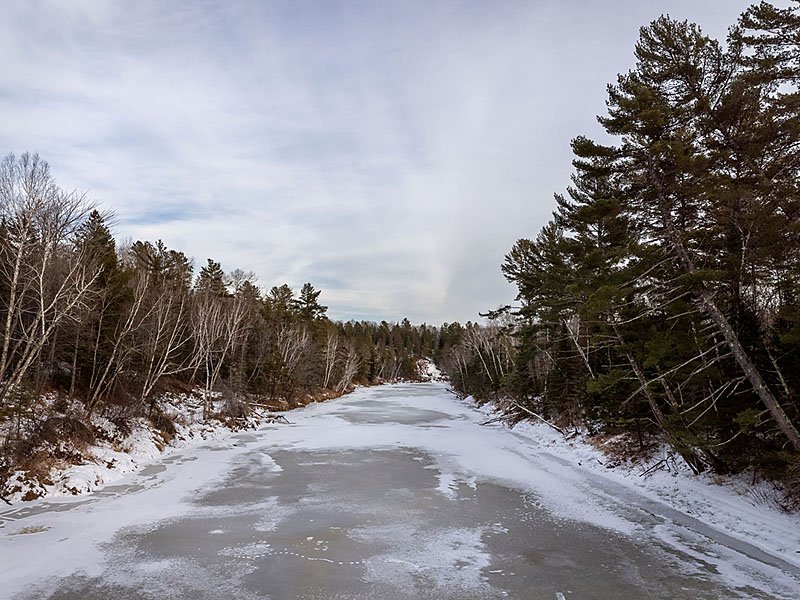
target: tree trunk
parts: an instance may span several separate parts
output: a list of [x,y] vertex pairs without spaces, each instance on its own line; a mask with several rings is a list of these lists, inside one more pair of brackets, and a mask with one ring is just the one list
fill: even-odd
[[[764,380],[739,340],[737,335],[727,318],[714,301],[713,292],[702,283],[698,298],[701,306],[720,332],[739,366],[761,401],[780,430],[792,445],[795,451],[800,452],[800,434]],[[676,254],[681,265],[690,276],[696,273],[696,268],[680,236],[669,209],[669,204],[663,193],[660,183],[656,180],[659,196],[661,216],[668,240]]]
[[[650,384],[634,356],[626,352],[625,356],[638,381],[652,412],[657,424],[666,437],[672,447],[678,452],[695,475],[705,471],[705,466],[693,449],[686,449],[684,444],[680,443],[668,427],[665,415],[659,406],[655,396],[650,388]],[[619,343],[624,343],[617,324],[612,316],[609,320]]]

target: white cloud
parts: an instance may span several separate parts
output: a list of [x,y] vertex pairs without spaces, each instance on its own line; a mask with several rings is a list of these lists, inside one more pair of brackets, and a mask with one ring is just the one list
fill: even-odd
[[11,2],[0,22],[0,120],[0,150],[40,152],[64,187],[81,189],[118,214],[120,237],[161,239],[204,263],[207,256],[222,261],[224,267],[256,270],[263,285],[316,283],[334,316],[441,321],[476,319],[478,312],[512,300],[514,292],[498,271],[504,255],[518,237],[534,235],[553,209],[552,194],[570,183],[569,139],[580,133],[598,134],[593,115],[603,111],[605,84],[630,66],[638,27],[664,10],[696,20],[720,36],[747,2],[603,2],[316,2],[84,2]]

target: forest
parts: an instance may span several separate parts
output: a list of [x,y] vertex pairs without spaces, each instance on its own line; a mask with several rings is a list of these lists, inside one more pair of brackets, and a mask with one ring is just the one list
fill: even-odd
[[174,429],[157,400],[166,392],[183,390],[203,398],[203,419],[244,420],[255,402],[278,409],[344,394],[356,384],[366,385],[418,377],[417,360],[439,356],[460,338],[463,327],[457,324],[441,328],[409,323],[335,322],[326,317],[327,307],[320,303],[320,291],[308,282],[297,293],[284,283],[262,292],[253,273],[236,270],[227,273],[211,258],[195,273],[194,264],[183,252],[166,247],[162,241],[137,241],[118,247],[108,223],[114,217],[103,213],[85,196],[59,188],[46,161],[35,154],[7,155],[0,165],[0,431],[0,481],[16,470],[29,472],[55,461],[81,460],[72,447],[92,442],[97,435],[92,418],[98,414],[122,429],[142,416],[169,435]]
[[191,258],[157,240],[117,244],[112,234],[113,218],[85,196],[59,188],[45,159],[30,153],[5,156],[0,169],[0,480],[43,461],[67,457],[69,439],[92,440],[92,417],[99,414],[122,428],[133,419],[144,418],[168,432],[171,427],[157,400],[167,391],[190,392],[203,401],[203,419],[245,419],[254,403],[284,408],[345,393],[354,386],[416,378],[418,360],[428,357],[447,373],[456,392],[501,405],[511,419],[532,418],[617,439],[621,455],[636,458],[666,443],[694,472],[743,473],[773,481],[785,492],[787,508],[800,503],[800,9],[760,3],[743,13],[724,42],[707,37],[695,24],[662,17],[641,29],[633,68],[607,87],[607,114],[598,117],[604,139],[574,138],[572,186],[556,197],[553,217],[533,238],[516,240],[501,265],[502,274],[518,288],[517,303],[488,311],[486,325],[337,322],[328,318],[318,290],[308,282],[298,292],[286,284],[261,288],[253,272],[229,271],[211,258],[196,271]]
[[607,87],[607,114],[597,118],[606,135],[599,141],[580,136],[570,142],[574,155],[572,185],[556,197],[553,218],[531,239],[518,239],[506,256],[501,271],[517,288],[519,304],[490,311],[491,325],[481,331],[479,343],[460,343],[445,364],[457,389],[483,399],[509,398],[512,414],[540,417],[624,440],[627,453],[644,454],[657,443],[666,442],[695,472],[746,473],[776,481],[787,493],[787,507],[800,501],[800,105],[800,14],[796,5],[783,10],[764,2],[748,9],[731,28],[724,43],[704,35],[696,25],[664,16],[642,28],[635,49],[635,66]]

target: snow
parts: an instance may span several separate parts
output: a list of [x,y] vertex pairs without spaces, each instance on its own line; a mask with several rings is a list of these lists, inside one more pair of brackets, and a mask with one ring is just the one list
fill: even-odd
[[[365,399],[363,407],[355,398],[351,402],[311,405],[293,412],[292,417],[295,427],[275,431],[270,439],[278,447],[302,450],[322,450],[336,448],[361,449],[389,446],[421,448],[435,457],[440,480],[439,491],[446,495],[454,495],[453,485],[456,480],[475,476],[532,491],[545,500],[547,505],[564,518],[582,520],[627,534],[633,533],[638,526],[615,511],[596,504],[596,489],[584,489],[580,473],[571,467],[552,461],[532,461],[530,444],[523,442],[502,427],[482,427],[478,424],[486,417],[470,403],[460,401],[444,393],[443,385],[436,385],[437,394],[404,397],[401,404],[386,411],[390,414],[397,412],[397,420],[378,423],[372,422],[361,427],[357,436],[353,435],[351,419],[372,408],[371,400]],[[446,428],[408,428],[403,416],[408,414],[408,407],[428,413],[435,410],[443,417],[451,421]],[[363,390],[362,398],[381,393],[377,390]]]
[[[361,427],[358,436],[354,436],[344,417],[350,412],[363,410],[353,398],[349,402],[311,405],[292,414],[295,427],[274,432],[271,444],[302,450],[319,450],[333,448],[368,448],[388,445],[421,448],[435,457],[440,493],[453,498],[459,481],[468,481],[470,477],[499,482],[532,492],[542,505],[559,517],[586,522],[631,536],[641,532],[638,517],[620,510],[620,496],[634,505],[643,497],[652,501],[647,510],[657,511],[670,521],[678,518],[674,511],[708,527],[707,536],[719,532],[743,543],[752,545],[796,567],[800,567],[800,515],[784,513],[772,506],[756,501],[742,480],[730,479],[722,484],[711,476],[693,476],[688,469],[657,471],[645,478],[639,474],[649,467],[606,469],[607,457],[582,438],[568,440],[544,424],[524,422],[511,430],[500,424],[480,426],[493,412],[489,405],[477,409],[470,399],[460,400],[442,392],[430,396],[410,396],[403,399],[403,406],[424,410],[440,411],[456,422],[445,428],[410,428],[398,423],[380,423]],[[675,547],[675,539],[665,535],[662,541]],[[364,390],[363,398],[375,395],[373,390]],[[685,543],[680,550],[691,549]]]
[[492,592],[480,573],[491,565],[491,555],[486,551],[483,539],[484,529],[448,527],[439,529],[432,538],[420,545],[418,532],[400,523],[396,525],[353,532],[354,539],[373,542],[377,539],[392,540],[391,551],[371,558],[366,564],[366,581],[388,583],[412,594],[414,590],[414,582],[424,577],[433,589],[464,589],[472,592],[481,591],[487,595]]
[[83,452],[84,464],[55,465],[49,476],[50,483],[29,479],[26,473],[17,471],[9,479],[10,484],[16,484],[20,489],[7,497],[11,502],[19,501],[30,491],[40,498],[53,498],[83,494],[99,490],[108,485],[119,481],[127,476],[179,449],[198,444],[206,440],[220,439],[232,432],[219,421],[203,422],[202,417],[202,406],[191,396],[180,394],[160,398],[161,408],[173,418],[177,432],[173,440],[167,443],[161,434],[144,418],[136,419],[130,423],[131,432],[124,437],[112,422],[101,416],[92,416],[92,425],[103,438]]
[[[743,480],[718,481],[709,476],[693,477],[686,469],[656,470],[648,477],[639,476],[649,465],[606,469],[607,457],[582,438],[567,440],[545,425],[525,422],[510,430],[501,424],[481,425],[492,414],[490,406],[478,408],[469,400],[459,400],[440,383],[364,388],[341,399],[311,405],[286,413],[291,425],[263,425],[260,430],[237,434],[197,422],[195,414],[186,414],[166,461],[157,434],[142,426],[121,442],[93,448],[94,463],[68,469],[48,491],[49,498],[20,504],[0,514],[0,580],[4,580],[4,593],[13,594],[43,577],[64,576],[78,571],[90,578],[103,572],[104,546],[121,530],[146,531],[155,523],[192,513],[192,491],[212,486],[239,464],[255,461],[260,469],[280,474],[282,468],[273,457],[275,451],[299,450],[415,448],[429,455],[437,472],[433,492],[457,503],[461,486],[474,489],[486,482],[498,482],[524,492],[531,502],[546,509],[556,519],[584,522],[635,538],[654,533],[660,542],[698,560],[686,566],[689,571],[701,560],[711,564],[725,581],[791,588],[798,583],[775,560],[800,568],[800,516],[784,514],[751,493]],[[366,569],[369,578],[404,578],[414,570],[443,586],[454,586],[453,569],[464,571],[457,580],[474,591],[482,589],[481,571],[490,563],[481,531],[442,527],[439,543],[417,547],[413,534],[397,526],[395,548]],[[247,507],[262,516],[255,530],[272,532],[284,517],[273,499]],[[381,404],[389,405],[378,422],[363,422],[355,418]],[[266,545],[243,549],[255,556],[274,552]],[[651,515],[659,523],[645,531],[642,515]],[[754,560],[751,546],[764,552],[769,560]],[[427,416],[422,424],[408,418],[416,412]],[[230,508],[222,506],[204,510],[222,513]],[[221,535],[224,530],[208,529],[208,535]],[[97,493],[72,496],[72,490]],[[361,535],[376,535],[366,527]],[[111,482],[125,485],[105,488]]]
[[[110,442],[104,442],[90,448],[88,452],[88,462],[80,465],[73,465],[61,470],[51,486],[44,486],[44,495],[51,497],[80,494],[93,491],[118,480],[128,473],[138,470],[141,466],[162,456],[162,452],[155,440],[155,434],[143,420],[139,420],[131,434],[122,439],[116,450]],[[106,431],[110,436],[115,433],[112,428]],[[23,492],[17,492],[18,496]]]
[[417,361],[417,373],[421,381],[430,382],[442,382],[447,380],[447,376],[441,371],[438,368],[432,360],[428,358],[424,358]]
[[[13,596],[44,576],[63,576],[78,572],[87,577],[97,577],[102,573],[106,554],[104,547],[118,531],[128,528],[146,530],[167,515],[176,516],[189,513],[192,508],[186,493],[196,487],[197,482],[221,479],[228,471],[230,462],[238,452],[238,448],[216,448],[198,445],[190,450],[199,460],[168,464],[156,477],[122,478],[131,488],[109,497],[96,494],[37,500],[21,504],[0,514],[0,518],[7,535],[0,546],[0,578],[3,582],[3,593]],[[25,533],[27,528],[39,528],[41,532]],[[17,520],[25,522],[22,528]]]
[[547,454],[558,457],[585,472],[589,472],[619,486],[633,490],[705,524],[722,530],[729,535],[774,554],[795,565],[800,567],[800,514],[786,514],[768,501],[762,491],[766,484],[752,487],[744,476],[723,478],[710,474],[694,475],[686,465],[678,461],[670,464],[670,470],[658,469],[642,475],[663,458],[663,453],[642,464],[607,467],[608,457],[582,437],[568,440],[543,423],[522,422],[513,429],[513,433]]

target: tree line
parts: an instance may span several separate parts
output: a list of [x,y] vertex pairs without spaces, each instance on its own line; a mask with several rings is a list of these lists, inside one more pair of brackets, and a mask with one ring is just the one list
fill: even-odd
[[446,364],[456,387],[484,398],[506,396],[541,416],[584,425],[591,431],[627,434],[641,443],[655,436],[668,442],[695,471],[735,472],[750,469],[789,481],[800,494],[800,150],[800,10],[797,1],[784,10],[763,2],[744,12],[722,43],[705,35],[696,24],[662,17],[642,28],[635,49],[636,66],[608,86],[607,114],[597,119],[612,141],[604,144],[582,136],[572,140],[574,175],[565,195],[557,195],[554,215],[534,239],[518,239],[501,265],[504,276],[517,286],[519,306],[490,312],[491,324],[464,339]]
[[[138,241],[118,246],[108,226],[109,218],[84,196],[58,187],[46,162],[36,154],[7,155],[0,165],[0,433],[2,437],[0,472],[34,451],[47,431],[51,440],[91,427],[92,415],[101,415],[120,424],[144,415],[165,426],[157,399],[166,390],[200,390],[206,419],[215,416],[213,398],[223,397],[227,416],[243,417],[252,402],[278,407],[291,406],[297,399],[342,394],[355,385],[416,378],[419,358],[437,356],[453,343],[447,329],[410,323],[334,322],[327,317],[327,307],[320,303],[320,291],[308,282],[297,293],[284,283],[262,292],[253,273],[236,270],[226,273],[218,262],[208,259],[196,274],[191,260],[181,251],[167,247],[162,241]],[[41,400],[47,394],[58,400],[48,403]]]

